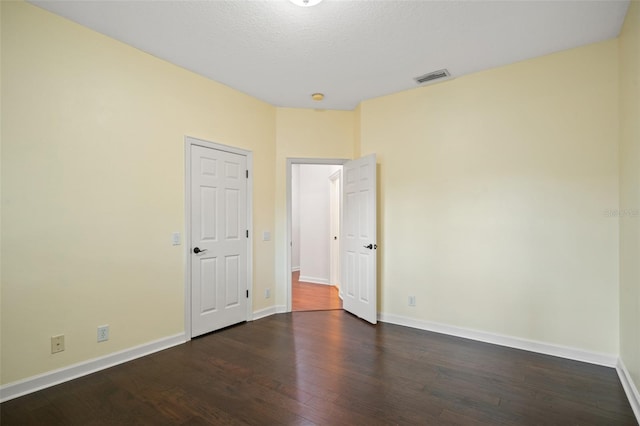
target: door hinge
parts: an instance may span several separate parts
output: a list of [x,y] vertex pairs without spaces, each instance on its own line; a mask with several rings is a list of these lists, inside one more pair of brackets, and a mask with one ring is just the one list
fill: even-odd
[[249,232],[250,231],[246,230],[246,238],[250,237],[249,236]]
[[250,177],[249,176],[249,172],[250,171],[246,170],[246,178]]
[[249,290],[246,290],[246,298],[249,298]]

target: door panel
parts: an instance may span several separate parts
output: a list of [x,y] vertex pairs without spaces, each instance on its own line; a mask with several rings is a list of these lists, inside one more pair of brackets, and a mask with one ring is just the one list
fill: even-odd
[[215,214],[216,210],[217,189],[209,187],[201,186],[200,191],[201,202],[200,225],[201,232],[200,239],[202,241],[208,240],[209,241],[214,241],[217,239],[216,230],[216,216]]
[[[191,313],[192,337],[247,320],[247,269],[248,247],[246,234],[247,226],[246,219],[247,199],[246,156],[194,145],[191,149],[191,240],[192,244],[191,257]],[[196,247],[201,251],[197,254],[192,250]]]
[[239,286],[239,273],[240,275],[239,266],[239,256],[228,256],[225,258],[226,264],[225,263],[226,279],[225,281],[226,285],[227,302],[226,307],[234,306],[240,303],[239,292],[237,290]]
[[199,282],[200,286],[200,312],[205,313],[213,311],[216,309],[216,294],[215,290],[216,286],[215,283],[217,275],[217,258],[199,258],[201,274]]
[[376,272],[377,264],[376,247],[376,156],[373,154],[344,164],[343,213],[344,221],[342,243],[343,275],[343,284],[345,288],[345,295],[343,301],[344,309],[373,324],[377,323],[377,281]]
[[369,274],[371,259],[372,256],[369,254],[360,254],[359,267],[359,275],[358,279],[359,287],[359,298],[362,302],[366,303],[370,303],[370,297]]

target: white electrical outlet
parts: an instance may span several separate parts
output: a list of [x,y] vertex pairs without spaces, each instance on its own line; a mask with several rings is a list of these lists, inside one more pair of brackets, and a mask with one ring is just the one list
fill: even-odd
[[265,290],[265,297],[266,299],[270,298],[270,289],[268,288],[266,289]]
[[101,342],[109,340],[109,325],[102,325],[104,326],[99,326],[97,330],[97,342]]
[[416,304],[416,300],[415,296],[409,296],[408,299],[408,305],[411,306],[415,306]]
[[54,354],[65,350],[65,346],[64,335],[60,335],[56,336],[52,336],[51,339],[51,353]]

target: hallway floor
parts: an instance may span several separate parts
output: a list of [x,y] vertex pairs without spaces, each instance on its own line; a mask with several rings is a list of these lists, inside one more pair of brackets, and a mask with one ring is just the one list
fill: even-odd
[[330,285],[308,283],[299,281],[300,271],[292,272],[292,311],[306,311],[342,309],[342,301],[339,297],[337,287]]

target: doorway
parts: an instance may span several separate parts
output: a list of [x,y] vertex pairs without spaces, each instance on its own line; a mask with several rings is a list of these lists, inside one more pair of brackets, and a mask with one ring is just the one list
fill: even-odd
[[296,311],[342,309],[340,290],[340,214],[342,166],[348,160],[338,159],[287,159],[287,217],[288,221],[287,286],[287,311]]
[[287,203],[286,252],[286,312],[292,312],[292,278],[291,274],[292,238],[292,164],[326,164],[343,166],[343,176],[341,204],[341,232],[342,240],[340,246],[341,287],[343,291],[343,309],[373,324],[377,322],[377,210],[377,162],[375,153],[353,160],[309,159],[287,159],[286,178]]

